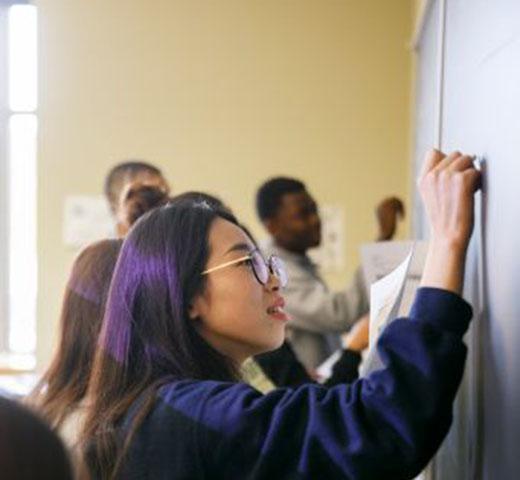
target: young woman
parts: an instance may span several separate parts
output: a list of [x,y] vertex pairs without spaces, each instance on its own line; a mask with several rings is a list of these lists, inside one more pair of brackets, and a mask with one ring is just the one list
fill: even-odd
[[[106,304],[111,279],[122,244],[121,239],[107,239],[88,245],[76,258],[67,284],[63,301],[60,324],[60,341],[50,367],[44,374],[28,400],[29,404],[38,410],[53,428],[57,429],[69,446],[73,447],[76,443],[81,422],[83,418],[85,396]],[[144,213],[166,202],[168,198],[162,187],[138,184],[132,184],[127,187],[118,209],[120,221],[126,232]]]
[[85,396],[97,341],[99,335],[111,278],[123,240],[113,239],[100,241],[86,247],[76,258],[66,287],[60,319],[60,340],[52,362],[31,394],[28,403],[39,411],[54,429],[59,430],[66,442],[71,446],[77,439],[78,425],[83,407],[81,403]]
[[[305,384],[316,382],[297,357],[294,351],[288,342],[284,341],[280,348],[263,353],[248,360],[242,365],[241,372],[242,379],[260,391],[265,393],[277,387],[295,387]],[[324,382],[323,386],[331,386],[341,383],[349,383],[358,378],[358,368],[361,361],[361,353],[368,345],[368,318],[363,319],[355,324],[345,341],[345,346],[340,357],[333,367],[331,377]],[[187,200],[192,200],[196,202],[205,202],[212,207],[219,210],[225,210],[232,215],[232,211],[218,198],[207,193],[190,191],[179,195],[175,197],[176,201]],[[256,249],[258,245],[252,234],[245,226],[240,226],[253,243]]]
[[263,478],[412,478],[423,468],[438,447],[450,426],[452,403],[463,372],[466,350],[462,340],[471,316],[471,307],[460,298],[465,254],[472,227],[473,194],[478,185],[478,173],[473,169],[471,158],[457,153],[445,156],[435,151],[429,157],[420,183],[432,227],[432,239],[421,288],[408,318],[395,320],[382,335],[377,346],[386,367],[358,381],[329,388],[309,384],[296,389],[278,389],[264,396],[236,379],[239,366],[249,356],[278,347],[283,342],[286,319],[281,291],[286,279],[276,257],[264,261],[233,216],[204,202],[178,201],[155,210],[135,225],[124,243],[112,283],[102,333],[89,388],[91,402],[83,434],[85,456],[94,478],[218,478],[226,479]]
[[[254,361],[273,386],[284,387],[296,387],[305,384],[318,382],[317,375],[312,375],[299,360],[289,342],[285,340],[279,348],[256,355]],[[343,345],[339,358],[332,367],[331,375],[321,384],[325,386],[333,386],[339,383],[350,383],[359,377],[358,369],[362,359],[361,352],[368,347],[368,329],[369,319],[367,314],[354,324],[348,334],[344,334]],[[249,230],[242,225],[241,226],[257,248],[257,243]],[[256,386],[246,375],[245,379],[254,386]]]

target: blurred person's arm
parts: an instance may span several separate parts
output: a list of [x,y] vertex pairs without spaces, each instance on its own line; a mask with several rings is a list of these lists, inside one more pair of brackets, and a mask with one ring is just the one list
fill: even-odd
[[355,274],[352,284],[344,290],[336,291],[330,291],[322,284],[318,282],[310,282],[299,278],[291,279],[288,286],[283,292],[287,302],[287,310],[291,316],[290,325],[296,328],[318,333],[339,333],[346,332],[360,317],[368,312],[368,298],[362,272],[359,268]]

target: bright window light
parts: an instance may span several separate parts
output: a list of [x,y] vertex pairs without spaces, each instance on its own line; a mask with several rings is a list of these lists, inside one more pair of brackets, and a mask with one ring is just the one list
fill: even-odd
[[37,107],[37,18],[36,7],[27,5],[17,5],[9,8],[8,26],[8,61],[9,83],[9,105],[11,110],[15,112],[33,112]]
[[37,143],[37,14],[36,7],[28,5],[14,5],[9,10],[7,20],[8,32],[7,41],[8,95],[9,114],[8,133],[7,181],[8,199],[8,270],[9,274],[8,311],[9,315],[8,346],[10,354],[33,355],[36,347],[36,306],[37,290],[36,211],[37,165],[36,161]]
[[10,147],[9,152],[9,304],[10,327],[9,332],[9,348],[14,353],[33,353],[36,345],[36,298],[37,290],[36,227],[36,156],[37,120],[35,114],[16,114],[11,116],[9,126]]

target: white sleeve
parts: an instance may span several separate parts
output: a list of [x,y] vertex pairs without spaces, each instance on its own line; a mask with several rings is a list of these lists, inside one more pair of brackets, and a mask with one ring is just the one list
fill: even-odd
[[363,315],[368,312],[368,299],[361,269],[357,269],[352,284],[346,289],[335,292],[328,291],[325,285],[318,281],[310,282],[306,279],[295,277],[290,283],[284,292],[287,303],[286,311],[291,315],[291,326],[305,330],[321,333],[332,332],[345,332]]

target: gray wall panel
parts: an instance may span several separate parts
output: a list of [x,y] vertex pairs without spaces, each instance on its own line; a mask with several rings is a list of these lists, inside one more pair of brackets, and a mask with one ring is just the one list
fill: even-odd
[[[513,480],[519,477],[520,459],[520,335],[520,252],[520,157],[520,2],[516,0],[447,0],[445,73],[444,82],[443,150],[451,150],[455,148],[485,156],[486,160],[486,184],[482,199],[482,210],[477,213],[477,227],[468,257],[466,296],[475,306],[476,320],[467,339],[470,349],[466,374],[456,407],[454,427],[436,460],[435,477],[444,480],[457,479]],[[479,237],[480,222],[483,230],[482,241]]]

